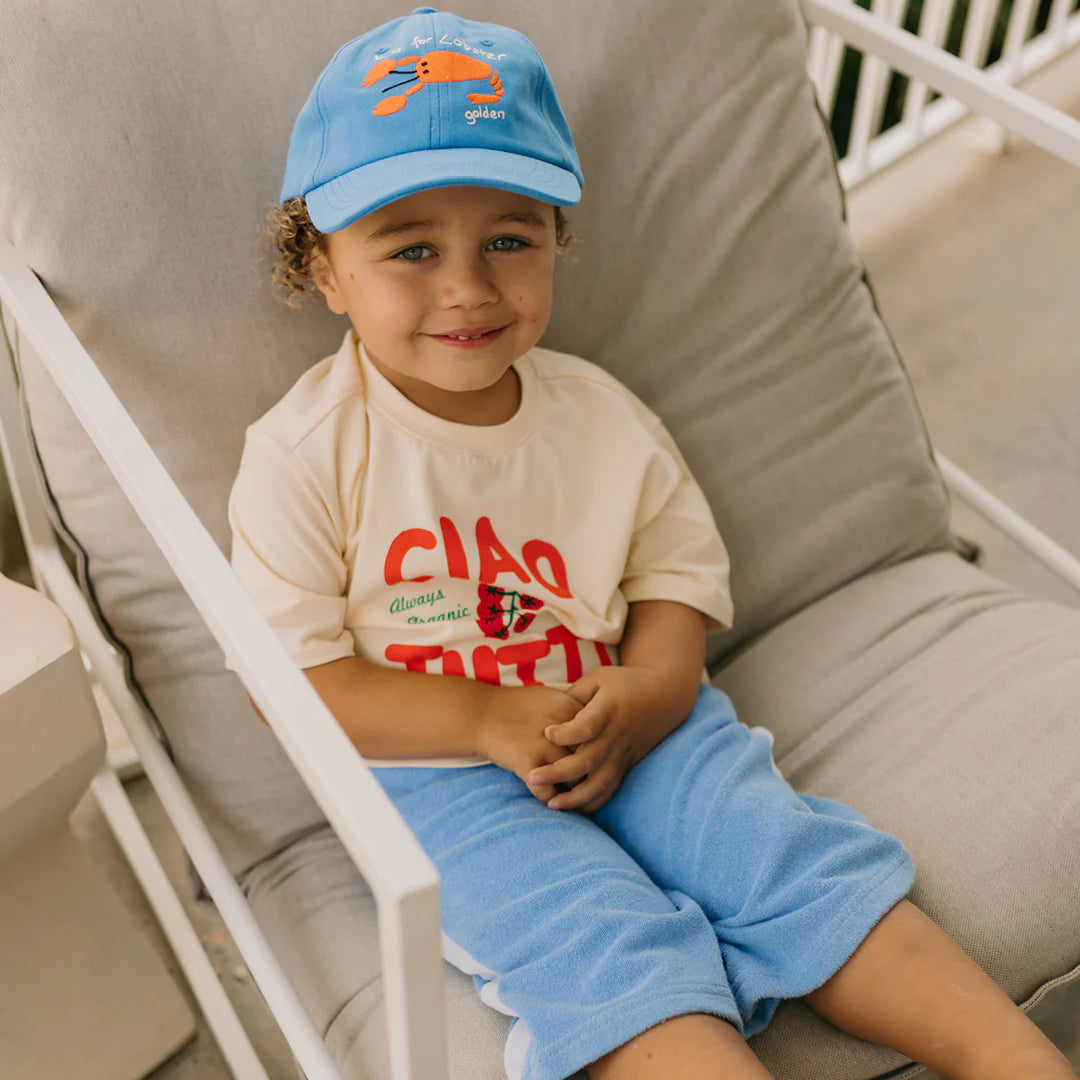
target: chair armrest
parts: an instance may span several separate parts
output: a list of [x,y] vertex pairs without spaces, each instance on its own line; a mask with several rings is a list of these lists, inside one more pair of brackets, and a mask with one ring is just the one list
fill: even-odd
[[1080,560],[1017,513],[942,454],[935,452],[934,456],[950,489],[962,498],[985,518],[1062,580],[1080,592]]

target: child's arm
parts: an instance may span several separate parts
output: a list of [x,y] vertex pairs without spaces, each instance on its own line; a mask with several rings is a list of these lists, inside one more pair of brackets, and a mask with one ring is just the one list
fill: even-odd
[[699,693],[704,663],[706,627],[704,614],[692,607],[673,601],[643,601],[631,604],[620,648],[620,665],[597,668],[571,686],[568,692],[585,705],[572,720],[547,730],[547,737],[560,746],[576,748],[573,754],[552,765],[533,770],[527,781],[538,784],[572,783],[578,785],[548,803],[553,809],[577,809],[592,813],[611,798],[626,772],[688,717]]
[[582,705],[564,691],[545,686],[497,687],[472,679],[398,670],[378,665],[358,656],[350,656],[306,669],[304,673],[359,752],[371,758],[411,758],[469,756],[482,756],[517,774],[539,800],[546,802],[556,794],[553,784],[534,784],[525,779],[535,767],[556,761],[572,752],[549,741],[543,733],[547,727],[564,723],[575,715]]
[[673,601],[655,600],[631,603],[619,649],[621,666],[652,667],[662,674],[672,694],[672,708],[678,713],[671,730],[686,718],[696,699],[705,662],[705,616],[695,608]]

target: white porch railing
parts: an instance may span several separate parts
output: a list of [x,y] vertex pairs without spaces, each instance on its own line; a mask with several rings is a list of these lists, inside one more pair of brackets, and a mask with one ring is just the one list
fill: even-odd
[[[926,82],[900,75],[876,55],[861,56],[851,39],[818,22],[810,28],[808,69],[841,151],[840,174],[845,187],[851,189],[968,114],[971,110],[950,96],[931,99]],[[932,49],[945,49],[970,66],[982,70],[1005,84],[1014,85],[1080,43],[1080,0],[840,0],[845,4],[867,10],[890,26],[908,28]],[[849,85],[856,63],[859,69],[853,99]]]

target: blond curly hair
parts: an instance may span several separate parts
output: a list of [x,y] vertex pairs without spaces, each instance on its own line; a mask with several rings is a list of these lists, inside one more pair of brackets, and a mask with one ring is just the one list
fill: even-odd
[[[307,296],[317,296],[318,292],[311,270],[312,260],[327,253],[324,235],[312,224],[303,195],[272,206],[266,217],[266,234],[276,252],[270,275],[274,286],[285,291],[284,300],[290,307],[300,308]],[[577,240],[561,207],[555,205],[556,241],[558,255],[567,256],[572,250]]]

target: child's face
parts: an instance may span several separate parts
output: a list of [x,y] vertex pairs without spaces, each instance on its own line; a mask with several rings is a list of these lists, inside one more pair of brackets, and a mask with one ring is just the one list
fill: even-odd
[[[498,414],[512,397],[516,409],[517,380],[509,367],[538,342],[550,320],[556,243],[553,206],[524,195],[486,187],[460,186],[422,191],[391,203],[326,236],[329,262],[316,260],[311,270],[332,311],[348,314],[374,365],[419,407],[457,422],[491,423],[510,418]],[[464,346],[445,339],[449,332],[472,334],[494,327],[500,329],[490,339]],[[372,234],[399,224],[431,221],[381,238]],[[534,220],[497,220],[507,215],[523,215]]]

